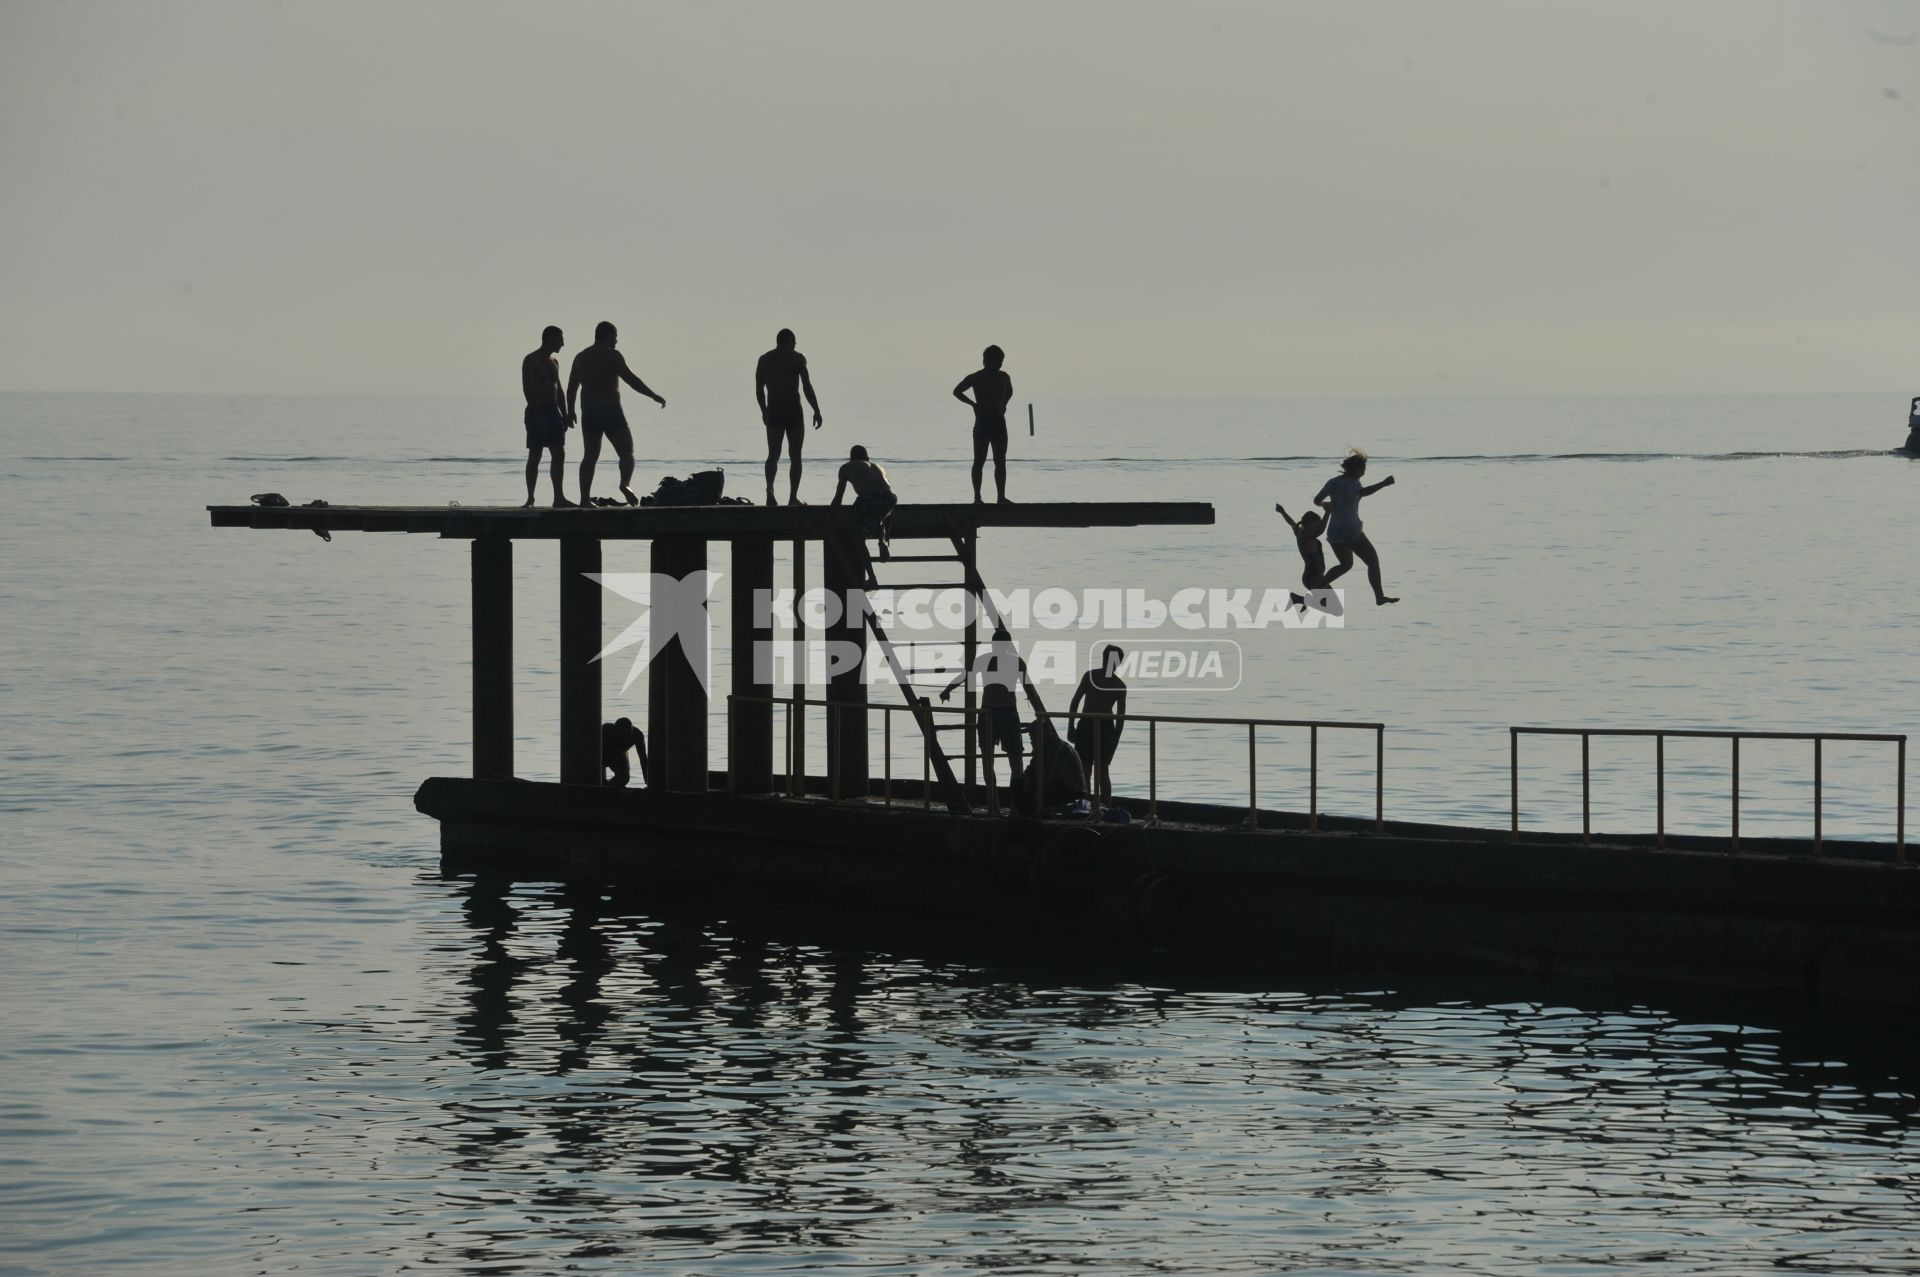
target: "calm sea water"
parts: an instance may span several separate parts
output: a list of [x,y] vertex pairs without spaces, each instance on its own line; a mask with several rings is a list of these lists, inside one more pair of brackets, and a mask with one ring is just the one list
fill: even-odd
[[[0,757],[0,1272],[812,1272],[1082,1271],[1891,1272],[1920,1270],[1914,1038],[1906,1022],[1835,1023],[1788,1008],[1673,1004],[1641,990],[1224,986],[1140,970],[1018,961],[547,887],[444,879],[413,787],[467,763],[465,553],[432,539],[210,531],[201,507],[273,488],[296,500],[492,503],[519,495],[519,421],[509,401],[0,395]],[[1040,404],[1038,437],[1015,437],[1014,497],[1211,499],[1218,527],[989,536],[981,567],[996,587],[1262,588],[1298,574],[1273,502],[1305,503],[1349,444],[1399,480],[1365,507],[1399,607],[1356,606],[1345,630],[1247,632],[1241,689],[1139,702],[1138,711],[1375,719],[1388,723],[1388,814],[1503,824],[1510,723],[1910,731],[1920,704],[1909,563],[1920,525],[1898,396]],[[833,408],[807,489],[824,501],[832,458],[865,441],[909,500],[964,498],[966,423],[940,402]],[[554,551],[518,552],[519,769],[555,772]],[[743,495],[757,491],[757,423],[676,405],[642,422],[643,479],[719,462]],[[1743,750],[1743,831],[1800,833],[1811,816],[1807,749]],[[1893,825],[1890,747],[1828,751],[1829,831],[1884,838]],[[1668,751],[1673,824],[1713,832],[1727,820],[1725,747]],[[1162,782],[1180,796],[1239,796],[1245,757],[1199,732],[1163,739]],[[1596,745],[1595,823],[1647,827],[1651,750]],[[1543,743],[1526,756],[1524,817],[1540,827],[1578,824],[1577,747]],[[1322,744],[1326,808],[1369,809],[1371,743]],[[1262,801],[1304,794],[1303,741],[1262,738]],[[645,570],[642,552],[615,549],[608,569]]]

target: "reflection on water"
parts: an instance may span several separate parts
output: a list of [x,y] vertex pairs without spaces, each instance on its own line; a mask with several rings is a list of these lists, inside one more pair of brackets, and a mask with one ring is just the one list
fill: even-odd
[[1586,1008],[1384,994],[1275,994],[1113,983],[1084,987],[934,958],[783,938],[712,919],[641,914],[594,890],[449,880],[463,901],[465,993],[452,1043],[469,1076],[441,1103],[448,1121],[413,1132],[417,1159],[443,1166],[438,1236],[476,1268],[544,1254],[666,1271],[1042,1271],[1316,1270],[1601,1271],[1652,1261],[1696,1271],[1750,1272],[1776,1264],[1820,1272],[1908,1271],[1920,1251],[1912,1070],[1875,1028],[1772,1029],[1697,1022],[1646,1007]]

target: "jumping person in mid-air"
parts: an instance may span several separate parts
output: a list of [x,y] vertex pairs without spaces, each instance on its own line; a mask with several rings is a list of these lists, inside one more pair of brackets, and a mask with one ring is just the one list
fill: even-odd
[[761,356],[756,366],[755,392],[766,433],[767,451],[765,466],[767,506],[777,505],[774,492],[783,439],[789,453],[789,504],[803,504],[797,496],[802,472],[802,455],[805,432],[800,398],[802,391],[812,410],[813,428],[820,429],[823,420],[805,357],[797,351],[795,333],[783,327],[776,336],[776,347]]
[[1296,538],[1296,545],[1303,562],[1302,584],[1307,594],[1290,594],[1291,605],[1304,609],[1310,606],[1337,616],[1342,614],[1343,608],[1338,595],[1329,588],[1320,536],[1325,526],[1324,516],[1318,510],[1306,512],[1298,522],[1292,518],[1280,503],[1276,503],[1275,509],[1290,526]]
[[[972,482],[975,503],[981,503],[984,464],[990,448],[994,459],[994,473],[999,503],[1009,503],[1005,490],[1008,437],[1006,410],[1014,395],[1010,378],[1002,369],[1005,353],[996,345],[989,345],[982,354],[983,367],[963,379],[953,390],[953,396],[974,410]],[[966,395],[971,389],[973,398]]]
[[591,484],[603,436],[612,441],[619,457],[620,491],[629,506],[640,504],[630,485],[634,464],[632,435],[621,405],[618,384],[623,380],[664,409],[666,401],[630,371],[624,356],[616,348],[618,331],[611,322],[602,321],[596,326],[594,343],[580,352],[573,361],[567,392],[568,415],[572,417],[577,403],[584,444],[579,483],[582,507],[591,504]]
[[1338,565],[1323,576],[1328,586],[1351,568],[1356,555],[1367,566],[1369,582],[1374,592],[1377,605],[1396,603],[1400,599],[1384,594],[1381,569],[1377,552],[1364,532],[1357,508],[1361,499],[1395,483],[1392,475],[1374,485],[1362,485],[1361,479],[1366,470],[1368,458],[1363,450],[1353,448],[1342,464],[1342,474],[1326,481],[1313,503],[1328,510],[1327,538],[1339,559]]
[[527,499],[521,508],[530,508],[534,503],[542,449],[548,451],[555,508],[566,508],[575,505],[564,497],[563,487],[565,435],[573,419],[567,409],[555,355],[564,345],[562,329],[549,325],[543,330],[540,348],[523,358],[522,379],[525,404],[524,420],[528,453],[526,472]]

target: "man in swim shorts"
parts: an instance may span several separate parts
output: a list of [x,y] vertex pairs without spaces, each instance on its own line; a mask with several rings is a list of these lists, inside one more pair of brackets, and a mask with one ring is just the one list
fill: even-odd
[[594,343],[574,357],[567,392],[568,415],[572,417],[577,402],[584,444],[580,473],[581,506],[589,506],[592,479],[603,436],[612,442],[619,457],[620,491],[628,505],[640,504],[630,485],[634,464],[632,436],[621,405],[618,383],[623,380],[664,409],[666,402],[631,371],[623,355],[616,349],[617,331],[612,323],[603,321],[596,326]]
[[766,432],[767,452],[765,467],[768,506],[777,505],[774,492],[783,441],[790,455],[790,485],[789,504],[802,504],[797,496],[802,470],[804,420],[800,399],[803,390],[812,411],[814,429],[822,427],[823,419],[811,381],[806,357],[797,351],[795,333],[784,327],[776,336],[776,347],[761,356],[756,367],[756,398]]
[[524,420],[528,453],[526,472],[527,498],[521,509],[533,507],[542,449],[548,451],[555,508],[571,507],[574,503],[563,497],[563,477],[565,436],[573,418],[566,408],[555,354],[564,346],[562,329],[549,325],[543,330],[540,348],[523,358],[522,377],[525,405]]
[[983,368],[965,377],[953,390],[954,397],[974,409],[972,482],[975,504],[982,501],[981,487],[985,460],[990,449],[993,456],[998,503],[1009,503],[1005,491],[1008,436],[1005,411],[1014,394],[1010,378],[1002,369],[1005,353],[996,345],[990,345],[983,353]]

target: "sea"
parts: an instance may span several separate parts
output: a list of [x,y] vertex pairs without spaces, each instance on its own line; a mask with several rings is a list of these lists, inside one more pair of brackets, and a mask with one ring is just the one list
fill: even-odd
[[[0,1274],[660,1273],[664,1274],[1920,1272],[1920,1052],[1911,1018],[1637,987],[1455,983],[1420,973],[1246,978],[1160,969],[1148,956],[1005,947],[993,938],[756,916],[583,883],[498,881],[442,871],[435,826],[410,805],[419,781],[470,766],[467,548],[429,536],[213,530],[204,509],[273,490],[296,502],[485,506],[523,499],[521,420],[512,398],[6,394],[0,401]],[[1394,483],[1361,506],[1396,605],[1377,607],[1356,568],[1340,623],[1187,630],[1030,622],[1016,640],[1139,649],[1195,638],[1231,641],[1233,679],[1137,684],[1134,714],[1382,723],[1386,817],[1504,827],[1514,814],[1509,728],[1535,726],[1904,733],[1920,725],[1917,462],[1903,455],[1906,395],[1868,395],[1071,401],[1016,405],[1008,495],[1017,501],[1210,501],[1213,526],[987,532],[979,568],[997,591],[1260,592],[1297,582],[1300,560],[1275,502],[1298,514],[1353,446]],[[824,503],[847,446],[865,444],[906,502],[968,499],[969,419],[938,394],[919,402],[836,403],[809,439],[803,497]],[[516,770],[535,779],[557,774],[557,551],[521,542],[515,551]],[[749,406],[633,403],[641,487],[719,465],[731,494],[759,498],[762,431]],[[1826,744],[1821,794],[1827,838],[1891,841],[1900,784],[1892,743]],[[1812,747],[1802,740],[1746,742],[1738,782],[1742,834],[1806,835],[1813,819]],[[1245,728],[1172,723],[1158,734],[1152,781],[1162,798],[1248,799]],[[1682,739],[1666,745],[1667,828],[1724,833],[1734,785],[1727,741]],[[1591,744],[1590,820],[1598,831],[1652,831],[1653,743],[1609,736]],[[1581,827],[1580,742],[1524,736],[1517,807],[1527,829]],[[1317,792],[1322,812],[1373,814],[1374,734],[1321,732]],[[1308,748],[1302,729],[1260,728],[1253,782],[1261,806],[1305,807]],[[608,655],[607,706],[644,722],[646,687],[625,651]],[[1137,735],[1115,757],[1116,788],[1144,796],[1150,771]],[[606,571],[646,573],[644,546],[608,545]],[[641,612],[607,595],[610,644]],[[717,667],[727,659],[724,578],[714,600]],[[918,778],[911,741],[877,766]]]

